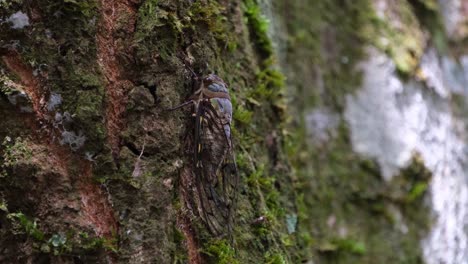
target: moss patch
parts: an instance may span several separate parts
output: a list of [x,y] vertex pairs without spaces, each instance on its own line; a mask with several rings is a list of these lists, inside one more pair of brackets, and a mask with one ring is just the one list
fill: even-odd
[[91,253],[104,249],[116,252],[115,245],[115,241],[96,237],[84,232],[75,233],[78,231],[68,230],[65,232],[53,233],[47,233],[41,230],[37,219],[32,219],[20,212],[15,213],[7,213],[6,218],[10,220],[11,224],[10,232],[17,236],[24,236],[32,238],[34,241],[33,246],[36,251],[44,253],[49,253],[56,256],[72,254],[85,256]]
[[[378,165],[373,161],[363,159],[353,152],[346,124],[342,123],[336,132],[336,138],[325,144],[307,147],[306,140],[307,134],[304,116],[311,108],[324,107],[340,113],[344,111],[346,95],[358,89],[361,83],[361,74],[355,67],[366,57],[364,48],[372,44],[385,51],[395,60],[400,72],[410,75],[416,68],[423,51],[425,40],[422,35],[420,23],[411,6],[406,2],[389,6],[382,14],[386,16],[395,16],[407,26],[399,28],[378,15],[370,1],[363,0],[350,3],[339,1],[319,1],[310,6],[304,1],[276,3],[275,10],[291,10],[285,23],[289,31],[285,70],[288,77],[286,83],[291,101],[298,102],[295,107],[287,110],[293,117],[286,129],[285,147],[293,167],[296,192],[302,194],[296,196],[298,222],[297,243],[302,250],[295,260],[312,260],[317,263],[421,263],[422,255],[418,246],[430,223],[429,209],[424,206],[423,198],[427,189],[429,177],[426,169],[417,169],[416,180],[407,172],[422,166],[418,158],[391,183],[384,182],[381,178]],[[392,253],[396,247],[401,251],[397,256]]]

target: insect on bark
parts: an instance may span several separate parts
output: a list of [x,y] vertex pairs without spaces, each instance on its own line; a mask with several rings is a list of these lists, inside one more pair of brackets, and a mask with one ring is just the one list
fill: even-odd
[[[195,202],[198,209],[198,214],[211,233],[217,236],[232,235],[237,189],[239,179],[233,151],[233,146],[231,136],[232,106],[227,86],[221,78],[214,74],[210,74],[202,78],[197,90],[190,96],[188,101],[169,110],[174,110],[191,105],[194,120],[193,137],[191,149],[193,153],[192,171],[195,178]],[[195,77],[197,84],[200,78]]]

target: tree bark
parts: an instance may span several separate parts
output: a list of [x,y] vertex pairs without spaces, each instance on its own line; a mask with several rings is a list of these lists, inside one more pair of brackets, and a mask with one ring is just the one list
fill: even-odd
[[[377,111],[383,105],[397,113],[407,113],[399,107],[419,93],[424,102],[450,106],[457,93],[433,95],[422,88],[433,87],[423,75],[425,58],[431,53],[460,60],[466,53],[466,21],[453,22],[445,12],[454,6],[466,13],[456,0],[453,5],[426,0],[321,0],[317,1],[211,0],[184,1],[180,0],[14,0],[0,4],[0,263],[410,263],[431,262],[431,258],[457,263],[437,255],[430,238],[431,229],[431,193],[437,191],[431,180],[440,178],[422,149],[412,145],[402,150],[391,147],[404,145],[379,125],[379,120],[389,118],[386,111]],[[189,109],[171,112],[166,110],[183,102],[194,92],[192,71],[201,75],[216,73],[228,84],[234,109],[232,133],[240,179],[233,240],[213,236],[205,227],[192,203],[194,181],[190,139],[192,117]],[[410,94],[391,93],[396,82]],[[404,163],[385,152],[406,157]],[[382,85],[382,93],[371,89]],[[430,114],[445,113],[442,108]],[[389,104],[386,95],[396,100]],[[407,120],[397,115],[396,121]]]
[[[39,0],[2,3],[1,15],[4,21],[1,26],[2,127],[0,133],[2,139],[1,220],[0,261],[7,263],[27,262],[32,263],[186,263],[262,261],[277,255],[289,259],[283,240],[287,229],[280,218],[295,206],[289,204],[284,207],[278,198],[280,187],[286,196],[291,194],[290,170],[282,149],[282,77],[269,60],[274,56],[265,29],[260,29],[260,8],[254,1],[246,3],[252,14],[247,15],[247,6],[238,1],[140,1],[136,0],[96,1],[55,1]],[[239,188],[239,204],[233,242],[210,235],[196,216],[196,209],[187,206],[191,187],[183,182],[194,182],[186,139],[191,116],[189,111],[168,112],[164,110],[184,101],[192,92],[192,77],[189,67],[199,74],[217,73],[228,83],[235,109],[233,132],[242,183]]]

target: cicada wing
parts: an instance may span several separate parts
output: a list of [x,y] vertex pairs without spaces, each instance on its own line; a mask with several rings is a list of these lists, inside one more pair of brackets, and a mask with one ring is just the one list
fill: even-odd
[[207,139],[208,132],[206,131],[210,125],[205,117],[206,109],[203,104],[198,104],[196,111],[195,121],[194,160],[194,170],[196,177],[196,186],[199,206],[198,204],[200,216],[212,233],[217,234],[222,233],[222,228],[218,221],[221,217],[219,215],[217,206],[213,203],[218,200],[214,198],[218,194],[213,189],[214,181],[212,173],[210,173],[211,169],[211,162],[209,159],[210,148],[209,147],[210,144]]
[[232,232],[232,226],[235,222],[235,212],[237,205],[237,197],[239,180],[239,176],[236,164],[235,159],[234,153],[232,149],[232,143],[231,147],[226,156],[223,166],[223,174],[222,172],[224,200],[228,209],[228,213],[227,220],[228,224],[227,226],[230,235]]
[[209,102],[202,102],[199,106],[196,116],[195,147],[195,166],[196,182],[199,201],[199,209],[201,217],[211,232],[216,235],[231,234],[233,222],[233,214],[235,203],[238,182],[237,169],[232,149],[231,138],[226,136],[226,130],[230,124],[224,124],[216,111]]

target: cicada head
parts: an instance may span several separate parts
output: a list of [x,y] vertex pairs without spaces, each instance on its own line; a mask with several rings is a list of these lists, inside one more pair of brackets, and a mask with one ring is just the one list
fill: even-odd
[[214,74],[210,74],[203,79],[203,83],[208,90],[212,92],[219,92],[228,93],[227,85],[225,83],[220,77]]

